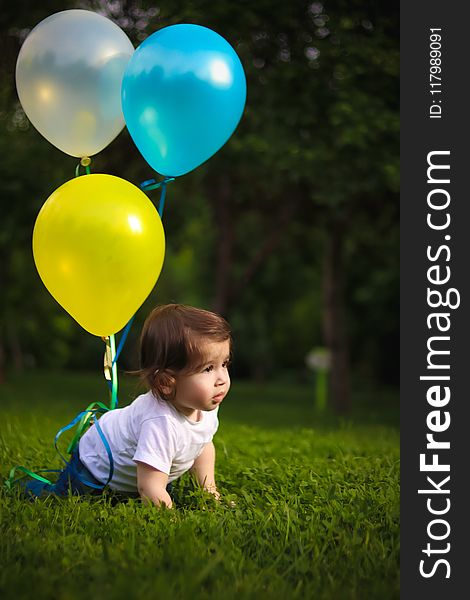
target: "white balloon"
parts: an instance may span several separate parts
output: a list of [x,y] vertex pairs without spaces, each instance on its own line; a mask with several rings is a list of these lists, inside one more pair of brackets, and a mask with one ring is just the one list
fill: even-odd
[[30,32],[20,50],[16,67],[16,85],[21,104],[30,121],[44,137],[62,151],[74,157],[91,156],[102,150],[119,134],[125,124],[121,106],[121,84],[124,71],[134,51],[134,47],[125,33],[112,21],[96,13],[85,10],[74,9],[56,13],[43,20]]

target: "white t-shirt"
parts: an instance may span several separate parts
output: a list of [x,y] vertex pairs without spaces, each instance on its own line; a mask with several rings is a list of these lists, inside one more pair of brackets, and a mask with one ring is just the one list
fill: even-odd
[[[108,486],[112,489],[127,492],[137,492],[137,465],[135,461],[141,461],[169,475],[169,482],[173,481],[189,470],[207,443],[211,442],[218,427],[218,407],[212,411],[200,411],[200,420],[195,423],[182,414],[170,403],[154,396],[151,391],[139,396],[127,407],[111,410],[100,417],[99,424],[110,447],[114,463],[114,475]],[[96,426],[92,426],[81,438],[79,444],[79,453],[80,459],[96,479],[104,483],[109,478],[109,458]]]

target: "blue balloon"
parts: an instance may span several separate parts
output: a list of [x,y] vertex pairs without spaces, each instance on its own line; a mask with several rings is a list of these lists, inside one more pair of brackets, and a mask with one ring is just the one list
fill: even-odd
[[235,51],[224,38],[209,28],[190,24],[180,24],[163,28],[149,36],[135,51],[126,68],[122,84],[122,105],[125,121],[131,136],[140,152],[152,168],[162,175],[176,177],[189,172],[204,162],[222,147],[234,131],[243,113],[246,97],[246,80],[242,65]]

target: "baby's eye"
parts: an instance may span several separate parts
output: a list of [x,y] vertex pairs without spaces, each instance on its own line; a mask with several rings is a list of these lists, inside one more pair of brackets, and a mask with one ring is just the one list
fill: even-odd
[[211,372],[213,369],[213,365],[210,365],[205,368],[204,368],[203,372]]
[[230,365],[230,361],[226,361],[221,365],[225,368],[228,368]]

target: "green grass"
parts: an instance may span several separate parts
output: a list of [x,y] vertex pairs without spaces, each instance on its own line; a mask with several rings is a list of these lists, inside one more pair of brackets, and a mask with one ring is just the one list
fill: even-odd
[[[217,480],[225,501],[219,505],[197,489],[187,475],[177,482],[173,495],[177,509],[172,511],[143,506],[138,500],[119,502],[107,495],[96,499],[51,497],[37,502],[24,501],[15,493],[1,492],[0,598],[72,599],[105,597],[111,599],[273,599],[385,600],[399,597],[399,439],[395,395],[382,398],[385,408],[380,411],[375,395],[359,395],[353,420],[314,415],[310,389],[302,386],[235,384],[220,411],[220,428],[215,440],[217,452]],[[11,466],[18,463],[32,468],[59,468],[59,463],[52,445],[55,432],[91,401],[107,400],[106,387],[99,376],[64,373],[35,373],[0,386],[0,437],[1,477],[6,477]],[[120,397],[121,404],[127,404],[136,392],[134,383],[123,381]]]

